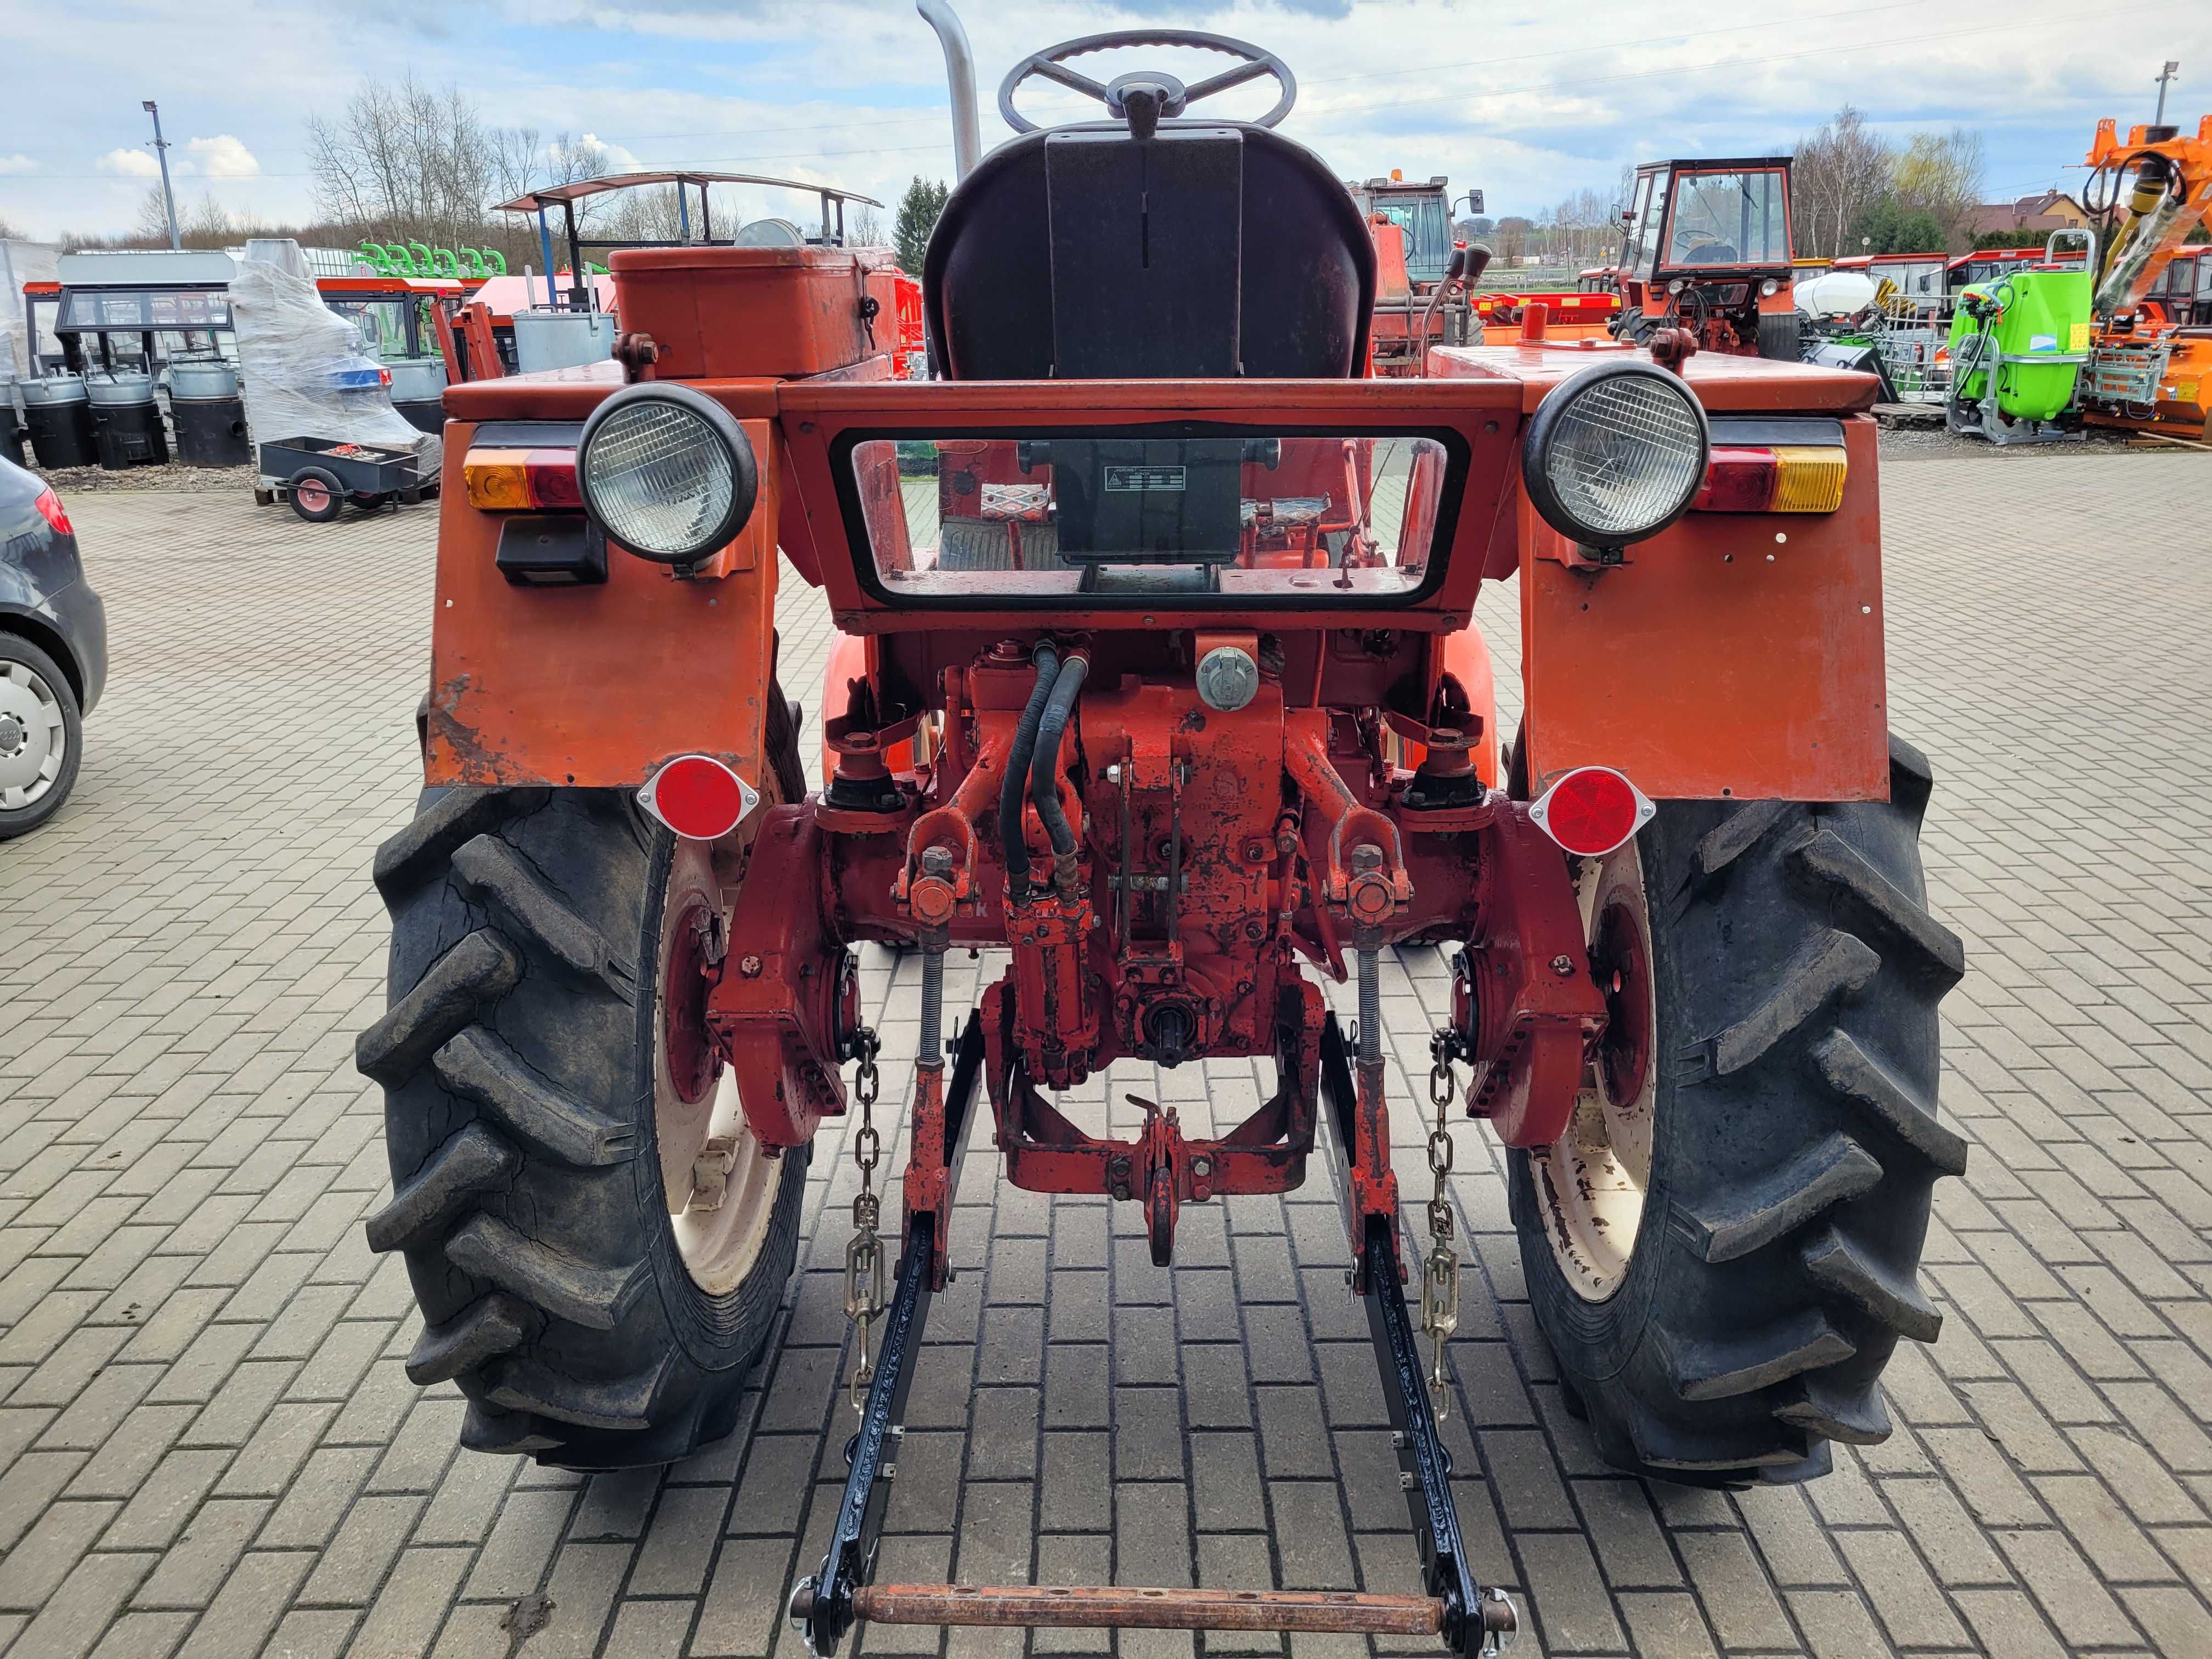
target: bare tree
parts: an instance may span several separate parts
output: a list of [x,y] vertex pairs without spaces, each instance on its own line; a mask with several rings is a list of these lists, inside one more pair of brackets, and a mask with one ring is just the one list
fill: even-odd
[[136,245],[149,247],[167,247],[169,242],[167,204],[161,185],[155,183],[149,186],[141,198],[135,213],[130,240]]
[[1887,195],[1891,188],[1891,153],[1888,144],[1869,129],[1860,111],[1847,104],[1816,133],[1798,141],[1792,171],[1792,234],[1796,250],[1801,256],[1829,257],[1856,250],[1843,246],[1853,224]]
[[678,200],[679,185],[641,187],[578,204],[580,210],[593,202],[605,201],[610,204],[596,222],[608,236],[626,240],[675,242],[699,234],[696,216],[688,215]]
[[383,238],[454,246],[479,235],[498,173],[491,133],[483,125],[473,102],[456,85],[441,91],[416,82],[410,72],[398,83],[366,82],[336,117],[309,118],[308,148],[316,204],[326,217]]
[[854,205],[849,209],[846,224],[846,240],[848,246],[873,247],[889,246],[883,220],[878,210],[862,205]]

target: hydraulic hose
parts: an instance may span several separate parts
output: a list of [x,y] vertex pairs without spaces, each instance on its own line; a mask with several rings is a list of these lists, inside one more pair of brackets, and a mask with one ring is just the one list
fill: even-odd
[[1049,641],[1041,641],[1032,653],[1037,672],[1036,683],[1018,724],[1001,790],[1000,806],[1000,830],[1006,871],[1006,896],[1008,903],[1025,902],[1030,887],[1022,819],[1024,793],[1042,720],[1060,666],[1057,652]]
[[1063,734],[1087,672],[1087,659],[1078,652],[1068,656],[1060,666],[1035,735],[1035,749],[1030,768],[1030,793],[1048,836],[1056,860],[1055,882],[1064,889],[1073,883],[1076,837],[1059,800],[1059,757]]

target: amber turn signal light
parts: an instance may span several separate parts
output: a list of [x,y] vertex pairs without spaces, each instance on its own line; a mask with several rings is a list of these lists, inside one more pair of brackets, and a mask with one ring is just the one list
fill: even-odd
[[470,505],[482,511],[581,510],[582,500],[576,473],[574,451],[567,448],[489,449],[471,447],[465,457],[462,477]]

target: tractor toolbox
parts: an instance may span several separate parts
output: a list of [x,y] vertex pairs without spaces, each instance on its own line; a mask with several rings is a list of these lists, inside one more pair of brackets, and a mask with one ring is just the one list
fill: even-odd
[[625,331],[650,336],[659,349],[656,374],[664,379],[806,376],[854,367],[897,346],[897,270],[887,250],[775,246],[645,248],[617,252],[610,258]]

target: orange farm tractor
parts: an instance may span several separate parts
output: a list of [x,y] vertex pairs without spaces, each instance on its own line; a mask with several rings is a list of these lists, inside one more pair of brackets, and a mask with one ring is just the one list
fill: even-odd
[[[855,1622],[1372,1632],[1494,1652],[1518,1614],[1470,1565],[1439,1431],[1459,1302],[1449,1120],[1463,1109],[1503,1143],[1529,1296],[1573,1407],[1616,1465],[1692,1485],[1802,1480],[1890,1431],[1877,1382],[1899,1338],[1933,1339],[1939,1316],[1915,1283],[1933,1184],[1966,1156],[1937,1114],[1937,1000],[1963,970],[1960,942],[1928,914],[1917,843],[1929,769],[1887,731],[1871,378],[1698,349],[1689,337],[1432,349],[1419,377],[1366,374],[1377,275],[1370,225],[1329,167],[1276,130],[1296,95],[1290,70],[1256,46],[1179,29],[1087,37],[1024,60],[1001,94],[1040,75],[1098,99],[1101,118],[1019,135],[981,156],[965,42],[943,0],[922,0],[946,47],[963,162],[923,273],[933,379],[890,376],[890,267],[836,246],[617,251],[623,338],[610,363],[450,389],[422,805],[374,866],[392,918],[390,1010],[359,1042],[361,1067],[385,1085],[394,1196],[368,1224],[374,1248],[404,1253],[426,1324],[408,1371],[466,1395],[465,1445],[585,1470],[668,1462],[730,1431],[787,1290],[817,1132],[857,1118],[846,1289],[857,1431],[823,1559],[789,1604],[812,1652],[836,1652]],[[1299,1187],[1324,1136],[1420,1559],[1420,1594],[872,1583],[877,1545],[924,1322],[963,1250],[952,1198],[980,1114],[1014,1186],[1133,1206],[1163,1272],[1187,1208]],[[823,696],[830,775],[810,793],[775,655],[780,553],[847,636]],[[1116,1137],[1097,1086],[1109,1072],[1256,1058],[1273,1064],[1273,1094],[1209,1124],[1139,1099]],[[1457,975],[1432,1031],[1385,1039],[1382,958],[1414,943],[1448,948]],[[1527,713],[1504,746],[1476,596],[1518,578]],[[917,993],[879,1036],[862,1018],[854,947],[867,940],[907,951]],[[1094,51],[1225,53],[1230,67],[1189,82],[1148,66],[1101,82],[1070,64]],[[951,949],[995,952],[978,1010],[945,1006]],[[1208,120],[1194,106],[1264,76],[1280,94],[1259,121]],[[1316,976],[1353,987],[1357,1024],[1340,1024]]]
[[1613,330],[1619,337],[1642,343],[1656,329],[1686,328],[1704,351],[1796,362],[1801,353],[1790,225],[1790,157],[1679,161],[1639,165],[1632,200],[1624,211],[1623,246],[1613,273],[1624,306]]
[[[1479,332],[1471,301],[1473,289],[1490,258],[1488,251],[1455,240],[1448,178],[1435,175],[1425,183],[1407,181],[1395,170],[1389,175],[1349,185],[1375,243],[1376,271],[1374,312],[1370,333],[1370,373],[1382,377],[1419,376],[1431,345],[1475,343]],[[1484,198],[1478,190],[1464,198],[1480,214]]]

